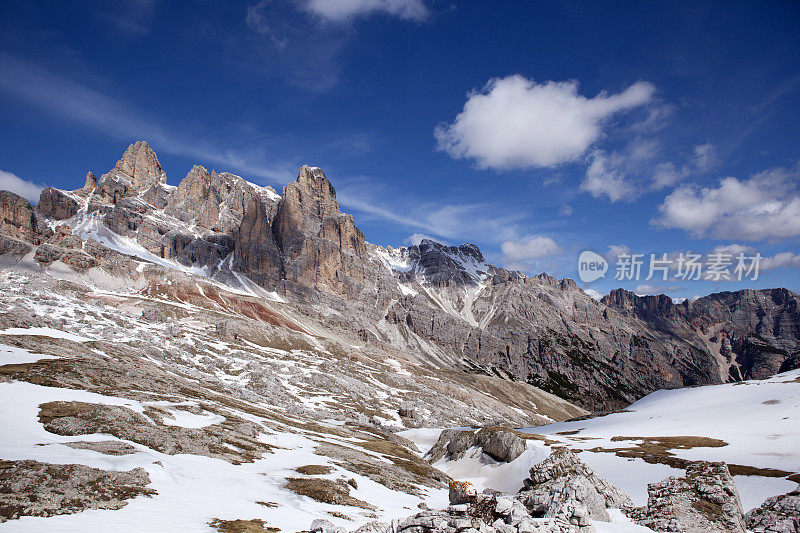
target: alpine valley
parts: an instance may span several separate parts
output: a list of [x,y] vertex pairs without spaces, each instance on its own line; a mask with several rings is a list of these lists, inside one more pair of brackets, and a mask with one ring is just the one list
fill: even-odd
[[130,145],[113,168],[99,176],[89,171],[82,187],[71,191],[46,188],[36,206],[11,192],[0,191],[0,527],[5,531],[161,531],[425,533],[523,533],[537,531],[800,531],[800,295],[782,288],[725,292],[675,304],[668,296],[640,296],[618,288],[597,302],[569,279],[527,275],[489,264],[475,245],[447,246],[427,239],[415,246],[387,248],[368,243],[351,215],[341,212],[334,187],[321,169],[304,165],[280,193],[234,175],[194,166],[176,188],[170,185],[153,149],[142,140]]

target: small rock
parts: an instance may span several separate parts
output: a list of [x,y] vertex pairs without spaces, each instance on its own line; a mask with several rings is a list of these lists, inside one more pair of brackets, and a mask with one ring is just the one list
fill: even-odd
[[477,491],[471,483],[463,481],[454,481],[449,482],[449,500],[451,504],[466,504],[475,501],[477,497]]

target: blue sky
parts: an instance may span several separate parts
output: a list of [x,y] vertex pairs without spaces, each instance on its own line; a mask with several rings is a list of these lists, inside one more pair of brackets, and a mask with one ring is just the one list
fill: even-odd
[[[352,212],[370,243],[402,245],[426,235],[449,243],[476,242],[490,260],[511,268],[576,278],[577,254],[589,248],[612,262],[606,278],[582,286],[601,292],[620,286],[643,293],[664,292],[678,298],[746,287],[800,286],[800,5],[796,2],[443,2],[431,0],[282,0],[236,3],[123,0],[116,2],[5,2],[0,9],[0,185],[34,197],[39,186],[80,187],[87,171],[106,172],[131,140],[146,139],[155,149],[173,185],[196,163],[281,189],[304,163],[322,167],[336,187],[344,210]],[[710,253],[721,248],[725,254],[763,255],[759,280],[725,281],[666,279],[614,280],[614,261],[619,254]]]

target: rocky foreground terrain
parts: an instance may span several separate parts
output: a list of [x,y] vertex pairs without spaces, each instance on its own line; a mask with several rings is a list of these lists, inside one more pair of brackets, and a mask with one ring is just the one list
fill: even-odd
[[[449,247],[428,240],[411,247],[385,248],[367,243],[350,215],[341,213],[333,186],[320,169],[305,167],[281,192],[195,165],[177,187],[170,186],[153,150],[143,141],[130,145],[113,169],[98,178],[90,171],[82,188],[70,191],[45,188],[36,207],[12,193],[0,190],[0,421],[0,529],[31,531],[340,531],[557,531],[649,527],[658,531],[742,530],[797,531],[797,494],[790,491],[799,470],[782,439],[795,437],[797,404],[795,371],[800,365],[800,297],[785,289],[723,293],[676,305],[667,297],[640,297],[620,289],[596,302],[569,280],[511,272],[487,263],[475,245]],[[653,391],[699,385],[755,390],[751,384],[779,373],[787,381],[762,420],[775,420],[757,449],[674,419],[658,427],[691,428],[692,433],[663,433],[647,425],[648,434],[615,433],[617,415],[590,419],[591,412],[624,408]],[[653,503],[614,487],[625,482],[598,457],[646,465]],[[754,478],[770,490],[741,492],[754,505],[740,503],[738,492]],[[720,458],[693,457],[699,448],[722,450]],[[736,398],[724,396],[735,411]]]

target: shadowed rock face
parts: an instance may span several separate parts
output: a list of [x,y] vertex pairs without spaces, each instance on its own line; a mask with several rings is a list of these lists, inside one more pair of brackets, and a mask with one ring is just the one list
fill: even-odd
[[64,220],[73,217],[77,212],[79,208],[78,202],[73,198],[61,191],[52,187],[48,187],[42,191],[36,210],[47,218],[58,220]]
[[0,191],[0,230],[13,238],[28,242],[34,242],[37,235],[37,222],[33,208],[27,200],[9,191]]
[[[350,215],[341,212],[334,188],[321,169],[304,165],[279,196],[272,188],[257,186],[235,175],[194,166],[177,187],[170,186],[153,150],[144,141],[131,144],[113,169],[97,178],[89,172],[84,186],[69,193],[49,188],[42,193],[37,220],[29,203],[9,193],[2,197],[4,234],[13,238],[4,240],[1,248],[23,256],[37,239],[48,246],[35,254],[42,265],[59,260],[83,272],[95,265],[102,255],[93,235],[122,236],[159,258],[202,270],[216,281],[236,282],[240,273],[269,291],[276,291],[315,316],[321,314],[327,326],[352,331],[364,343],[386,343],[440,367],[527,383],[588,408],[602,410],[622,407],[655,390],[765,376],[800,366],[800,300],[796,293],[783,289],[721,293],[678,305],[664,295],[643,297],[618,289],[598,302],[583,293],[571,279],[558,280],[546,274],[530,277],[489,264],[475,245],[448,246],[427,239],[415,246],[385,249],[368,243]],[[54,233],[45,227],[63,220]]]

